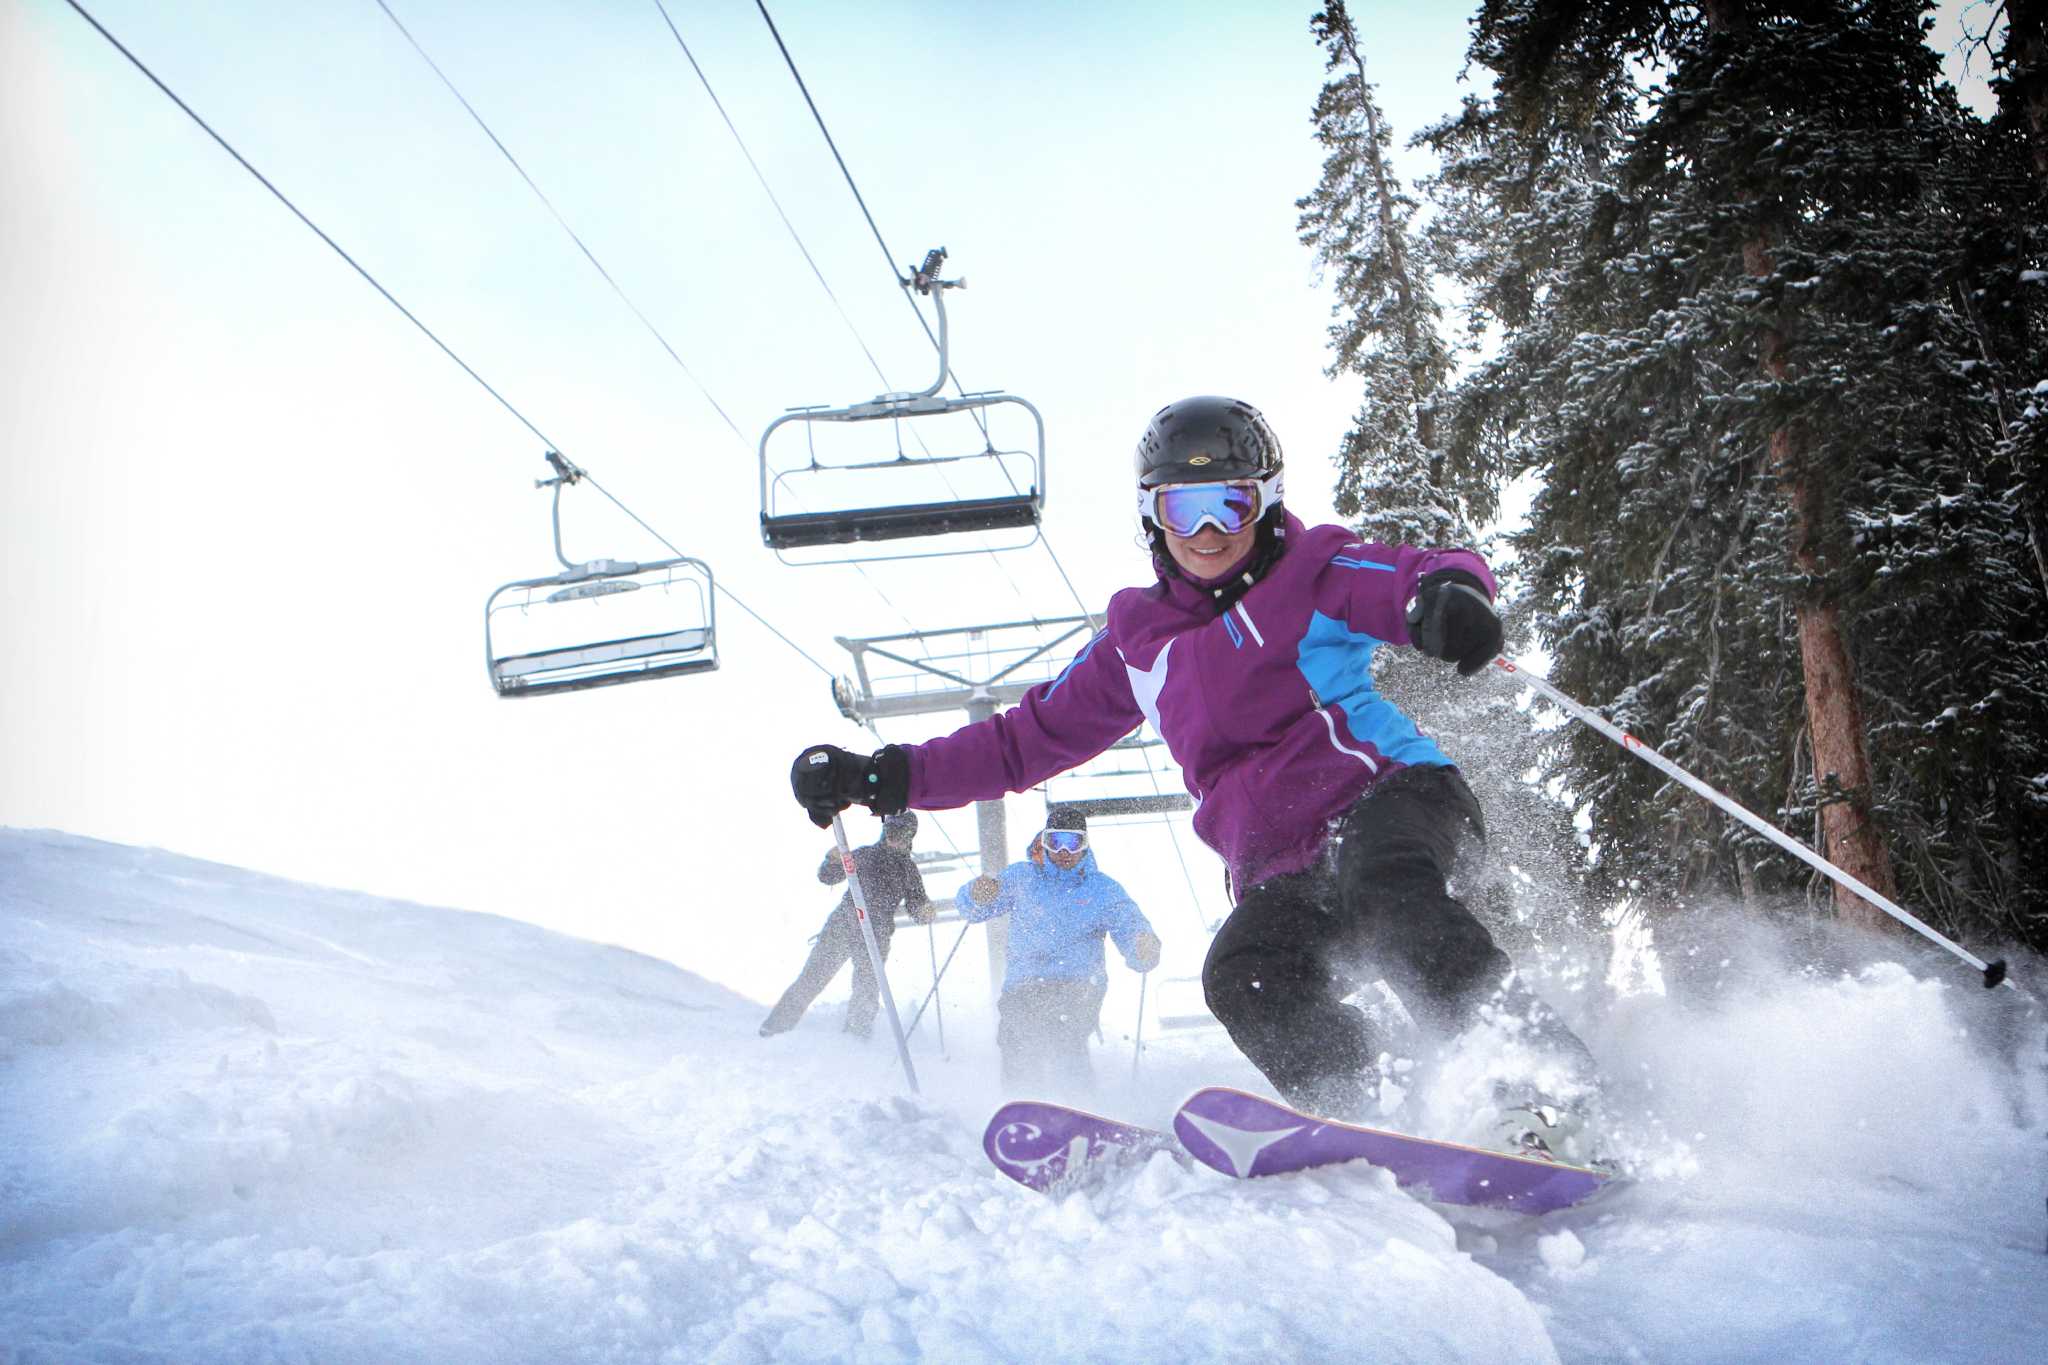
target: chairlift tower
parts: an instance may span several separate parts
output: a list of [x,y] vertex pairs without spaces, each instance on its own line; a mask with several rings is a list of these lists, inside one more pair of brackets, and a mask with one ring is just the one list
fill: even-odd
[[[986,719],[1022,700],[1030,689],[1055,677],[1098,626],[1094,617],[1072,616],[837,640],[853,656],[853,673],[833,681],[833,700],[840,713],[867,728],[882,719],[965,710],[970,722]],[[1001,798],[976,802],[981,874],[995,877],[1009,863],[1004,802]],[[992,988],[1001,989],[1007,928],[1000,919],[989,921],[989,954]]]
[[[1079,615],[850,639],[838,636],[836,641],[852,655],[854,672],[833,681],[833,702],[844,717],[871,729],[878,720],[965,710],[970,722],[982,720],[1018,703],[1032,689],[1055,678],[1100,624],[1097,618]],[[1045,786],[1047,809],[1068,808],[1096,820],[1167,815],[1189,811],[1193,803],[1185,790],[1162,791],[1149,755],[1164,744],[1141,728],[1104,751],[1102,768],[1087,764]],[[998,799],[976,803],[981,873],[994,876],[1009,864],[1004,802]],[[1001,980],[1007,926],[999,919],[989,921],[990,970],[997,989]],[[1132,778],[1145,778],[1144,788],[1133,791]]]

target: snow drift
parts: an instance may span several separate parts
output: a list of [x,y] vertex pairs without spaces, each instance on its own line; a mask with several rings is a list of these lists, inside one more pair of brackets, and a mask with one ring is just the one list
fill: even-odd
[[[1701,994],[1577,992],[1566,1004],[1613,1076],[1618,1128],[1637,1178],[1585,1207],[1535,1220],[1428,1206],[1362,1166],[1243,1184],[1162,1157],[1103,1188],[1047,1200],[1003,1180],[980,1155],[980,1126],[998,1099],[987,1016],[953,1001],[949,1059],[915,1039],[925,1095],[906,1095],[888,1041],[842,1036],[830,997],[790,1036],[757,1039],[761,1007],[679,967],[491,916],[403,904],[58,834],[0,831],[0,1361],[728,1361],[1839,1359],[2024,1358],[2044,1333],[2041,1041],[2037,1024],[2002,1022],[1969,986],[1926,966],[1884,960],[1825,970],[1764,960]],[[1165,1039],[1132,1083],[1128,1056],[1098,1055],[1103,1110],[1157,1124],[1198,1083],[1259,1084],[1219,1034]]]

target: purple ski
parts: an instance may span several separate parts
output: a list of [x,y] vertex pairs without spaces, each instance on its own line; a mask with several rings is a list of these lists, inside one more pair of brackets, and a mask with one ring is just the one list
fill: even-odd
[[1273,1101],[1233,1089],[1213,1087],[1196,1092],[1179,1108],[1173,1131],[1190,1154],[1215,1169],[1236,1177],[1264,1176],[1361,1159],[1392,1172],[1398,1184],[1437,1201],[1541,1214],[1576,1204],[1599,1190],[1610,1178],[1603,1173],[1549,1161],[1391,1133],[1312,1117]]
[[984,1132],[983,1147],[993,1164],[1007,1176],[1034,1190],[1045,1191],[1128,1162],[1140,1161],[1157,1150],[1175,1150],[1171,1135],[1049,1102],[1018,1101],[1004,1104],[991,1118]]

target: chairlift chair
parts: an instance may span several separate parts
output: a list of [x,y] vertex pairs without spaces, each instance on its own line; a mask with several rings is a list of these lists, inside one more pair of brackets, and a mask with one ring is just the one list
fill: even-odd
[[[1093,760],[1043,783],[1042,791],[1048,811],[1061,807],[1094,820],[1181,814],[1192,810],[1194,805],[1160,739],[1150,736],[1142,725]],[[1154,754],[1164,757],[1164,763],[1155,766]]]
[[492,686],[500,698],[528,697],[716,670],[715,580],[707,563],[684,555],[651,563],[601,559],[574,564],[561,552],[560,492],[584,473],[552,450],[546,456],[558,473],[535,486],[553,488],[554,547],[562,572],[508,583],[493,591],[486,605],[486,652]]
[[[1044,422],[1037,408],[1022,397],[992,390],[947,397],[939,392],[951,374],[944,290],[963,287],[966,281],[937,278],[946,250],[938,247],[902,285],[932,298],[938,319],[939,372],[933,383],[921,391],[886,393],[848,407],[795,407],[770,423],[759,443],[763,541],[787,564],[853,563],[983,552],[987,545],[905,553],[792,558],[789,552],[959,533],[1030,529],[1031,537],[1002,549],[1023,549],[1036,542],[1045,495]],[[883,458],[820,458],[818,436],[828,425],[886,422],[896,426],[895,453]],[[911,455],[902,448],[905,426],[919,434],[936,431],[939,419],[958,414],[973,419],[983,448],[964,453]],[[1031,420],[1035,436],[1029,447],[998,449],[985,418],[1005,406],[1021,407]],[[792,423],[802,425],[806,437],[802,464],[786,456],[778,468],[770,444],[778,430]],[[889,494],[924,493],[935,475],[947,485],[948,498],[889,498]],[[972,486],[964,493],[953,486],[955,475]]]

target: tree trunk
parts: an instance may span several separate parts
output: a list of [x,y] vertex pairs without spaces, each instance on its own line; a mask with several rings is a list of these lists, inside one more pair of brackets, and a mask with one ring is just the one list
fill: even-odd
[[2004,75],[1998,94],[2003,111],[2013,118],[2026,135],[2035,178],[2041,186],[2048,189],[2048,0],[2006,0],[2007,33],[1997,58]]
[[[1823,509],[1797,428],[1783,425],[1769,439],[1769,462],[1793,506],[1791,557],[1808,584],[1796,608],[1808,724],[1816,785],[1821,794],[1820,852],[1835,865],[1889,898],[1895,889],[1889,854],[1868,810],[1870,778],[1865,728],[1855,687],[1854,671],[1836,604],[1829,598],[1819,546]],[[1744,250],[1744,268],[1751,277],[1768,277],[1773,271],[1771,225],[1760,220]],[[1890,928],[1890,918],[1836,883],[1834,901],[1839,917],[1873,928]],[[1712,29],[1727,34],[1752,22],[1742,0],[1708,0],[1703,7]],[[1773,380],[1783,380],[1788,370],[1785,335],[1774,326],[1763,333],[1759,366]]]
[[[1773,431],[1769,441],[1770,464],[1794,508],[1791,558],[1808,584],[1796,607],[1807,716],[1816,787],[1820,793],[1820,852],[1838,867],[1889,898],[1896,892],[1891,859],[1867,807],[1871,781],[1864,721],[1856,691],[1854,670],[1837,606],[1829,597],[1819,545],[1823,509],[1796,427],[1783,426]],[[1894,926],[1889,917],[1838,883],[1832,888],[1838,916],[1868,928],[1889,930]],[[1760,366],[1771,379],[1784,380],[1788,369],[1783,332],[1771,327],[1763,335]],[[1762,232],[1744,248],[1745,269],[1752,276],[1768,276],[1772,270],[1768,232]]]

